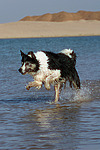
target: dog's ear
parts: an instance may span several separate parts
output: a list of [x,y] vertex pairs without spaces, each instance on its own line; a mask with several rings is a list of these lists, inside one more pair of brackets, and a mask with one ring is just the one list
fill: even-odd
[[21,56],[23,57],[25,55],[20,49]]
[[32,58],[34,58],[34,54],[31,50],[30,53],[29,51],[27,55]]

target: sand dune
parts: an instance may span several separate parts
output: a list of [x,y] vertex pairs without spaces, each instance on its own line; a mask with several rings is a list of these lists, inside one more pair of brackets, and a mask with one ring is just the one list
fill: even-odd
[[45,37],[56,37],[73,36],[77,36],[100,35],[100,21],[91,21],[82,20],[78,21],[74,21],[58,22],[53,22],[35,21],[21,21],[9,23],[4,24],[0,24],[0,38],[22,38]]
[[27,16],[21,19],[20,21],[42,21],[57,22],[71,21],[76,20],[83,20],[81,19],[86,20],[100,20],[100,11],[95,12],[87,11],[79,11],[76,13],[70,13],[62,11],[62,12],[52,14],[48,13],[40,16]]

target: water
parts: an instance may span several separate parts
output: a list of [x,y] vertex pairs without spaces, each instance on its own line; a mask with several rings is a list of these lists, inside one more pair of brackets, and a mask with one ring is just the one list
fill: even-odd
[[[0,149],[3,150],[25,149],[30,150],[34,149],[61,150],[95,150],[93,149],[100,150],[100,36],[95,37],[75,37],[53,38],[42,38],[20,39],[1,39],[0,42],[0,106]],[[28,75],[22,76],[18,71],[18,69],[21,65],[20,49],[26,53],[31,50],[35,52],[39,50],[44,50],[58,52],[65,48],[69,48],[74,49],[77,55],[77,69],[80,76],[81,82],[81,90],[77,91],[71,89],[67,86],[66,90],[61,92],[59,103],[55,104],[53,103],[54,99],[54,94],[53,87],[50,91],[46,91],[43,87],[40,91],[31,88],[30,92],[25,89],[25,85],[33,79]]]

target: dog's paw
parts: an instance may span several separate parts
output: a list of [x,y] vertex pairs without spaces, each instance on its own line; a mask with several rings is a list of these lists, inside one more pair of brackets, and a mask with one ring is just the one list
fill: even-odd
[[36,86],[35,88],[39,90],[42,86],[40,85],[41,86]]
[[47,90],[50,90],[50,84],[45,83],[44,85]]
[[30,88],[29,84],[28,86],[27,84],[26,89],[29,90]]

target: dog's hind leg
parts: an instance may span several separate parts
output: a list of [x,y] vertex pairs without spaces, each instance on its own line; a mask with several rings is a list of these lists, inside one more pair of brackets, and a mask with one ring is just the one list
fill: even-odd
[[61,86],[59,82],[58,85],[57,83],[54,87],[55,91],[55,102],[58,102],[59,99],[60,87]]

